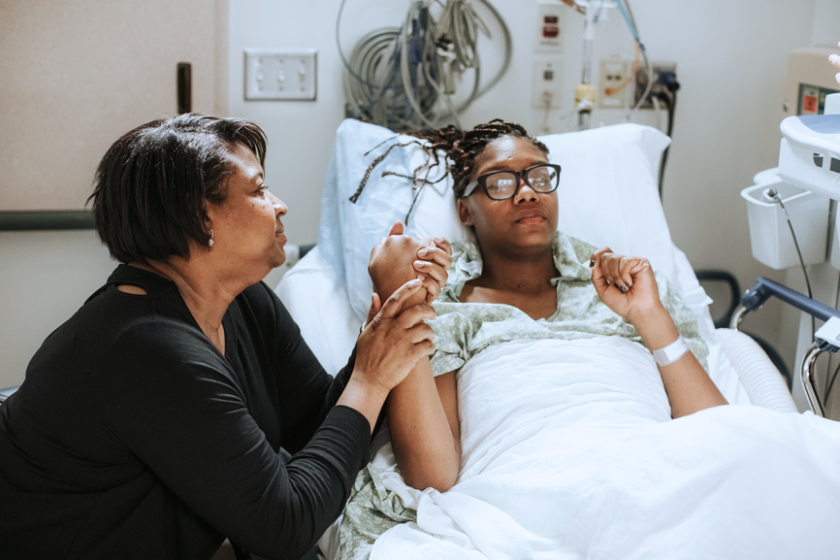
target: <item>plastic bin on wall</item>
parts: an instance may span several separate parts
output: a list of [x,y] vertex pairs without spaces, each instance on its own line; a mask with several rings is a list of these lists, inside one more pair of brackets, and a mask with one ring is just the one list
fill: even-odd
[[799,260],[784,210],[779,204],[765,194],[770,189],[776,189],[788,211],[805,265],[819,264],[826,260],[826,250],[829,220],[829,199],[781,180],[773,169],[757,174],[756,179],[760,183],[741,191],[741,196],[747,201],[750,236],[753,257],[761,263],[778,270],[800,265]]

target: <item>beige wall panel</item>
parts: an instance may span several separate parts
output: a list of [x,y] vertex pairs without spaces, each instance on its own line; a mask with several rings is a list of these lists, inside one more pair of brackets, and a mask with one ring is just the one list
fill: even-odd
[[176,64],[181,61],[192,62],[193,111],[223,112],[224,107],[216,107],[216,79],[218,50],[215,44],[219,11],[214,2],[205,0],[0,0],[0,210],[70,210],[83,208],[97,163],[112,142],[131,128],[155,118],[176,114]]

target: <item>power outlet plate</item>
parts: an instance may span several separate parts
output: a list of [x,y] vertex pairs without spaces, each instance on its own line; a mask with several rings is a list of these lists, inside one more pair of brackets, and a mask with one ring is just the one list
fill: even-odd
[[538,17],[535,32],[535,52],[550,54],[558,54],[562,53],[561,23],[561,14],[564,6],[556,0],[541,0],[537,5]]
[[563,59],[558,57],[552,57],[550,58],[538,58],[534,60],[532,94],[532,104],[533,108],[546,110],[559,108],[562,91]]
[[626,107],[627,94],[629,85],[627,81],[629,74],[629,63],[627,60],[605,59],[600,61],[600,68],[599,89],[597,97],[597,107],[607,109],[622,109]]
[[[666,85],[660,82],[660,73],[667,72],[673,73],[676,77],[677,66],[675,62],[651,62],[653,73],[653,84],[646,100],[641,104],[640,109],[653,109],[653,105],[650,98],[651,94],[656,94],[667,89]],[[648,75],[647,67],[640,66],[636,72],[633,105],[637,104],[644,92],[650,79]]]
[[317,92],[316,76],[317,72],[317,49],[245,49],[245,100],[315,100]]

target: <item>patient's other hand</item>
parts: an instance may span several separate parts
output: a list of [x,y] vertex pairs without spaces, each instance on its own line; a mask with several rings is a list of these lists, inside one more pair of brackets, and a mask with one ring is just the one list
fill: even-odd
[[636,320],[652,312],[658,312],[664,309],[659,297],[657,284],[649,260],[638,257],[630,257],[613,253],[610,248],[603,248],[592,255],[590,265],[592,269],[592,281],[600,298],[609,308],[632,324],[636,325]]

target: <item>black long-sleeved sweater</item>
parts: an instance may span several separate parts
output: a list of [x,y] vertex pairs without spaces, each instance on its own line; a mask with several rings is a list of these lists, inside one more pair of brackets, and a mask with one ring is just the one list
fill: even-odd
[[[299,329],[276,296],[262,282],[247,289],[234,300],[224,318],[225,356],[201,332],[172,281],[123,264],[71,319],[50,335],[30,362],[22,387],[0,407],[0,558],[178,558],[210,558],[225,537],[266,558],[299,558],[341,512],[357,472],[368,462],[370,427],[363,415],[353,409],[334,406],[352,371],[354,358],[335,379],[326,374],[301,337]],[[148,295],[132,295],[116,290],[119,283],[143,287]],[[277,452],[281,446],[294,455],[285,466]]]

